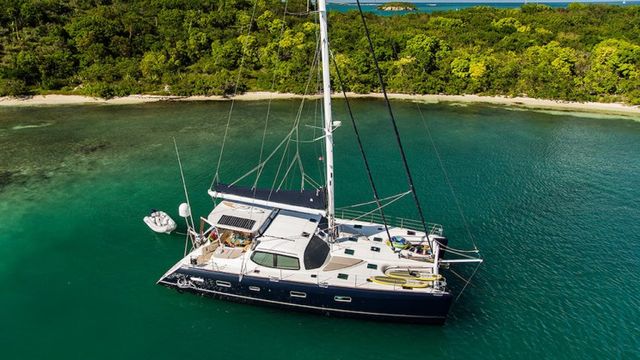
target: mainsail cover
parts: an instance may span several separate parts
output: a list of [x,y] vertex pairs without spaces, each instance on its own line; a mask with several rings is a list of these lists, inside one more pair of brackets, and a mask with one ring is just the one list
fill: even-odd
[[218,193],[225,194],[234,195],[251,199],[261,200],[313,209],[318,210],[322,210],[326,209],[326,192],[324,187],[317,190],[287,190],[255,189],[248,187],[233,186],[220,183],[213,185],[213,190]]

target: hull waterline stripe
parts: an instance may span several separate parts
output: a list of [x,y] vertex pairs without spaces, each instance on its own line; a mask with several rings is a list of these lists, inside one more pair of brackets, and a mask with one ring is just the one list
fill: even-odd
[[[440,316],[426,316],[416,315],[394,314],[371,312],[347,310],[331,308],[325,308],[308,305],[288,303],[271,300],[250,297],[248,296],[233,294],[211,290],[194,287],[190,287],[190,289],[212,293],[225,296],[229,296],[239,298],[275,304],[297,307],[326,311],[331,311],[336,312],[378,316],[393,317],[413,318],[436,319],[443,319],[446,317]],[[175,284],[162,280],[157,283],[162,283],[176,288],[176,284]]]

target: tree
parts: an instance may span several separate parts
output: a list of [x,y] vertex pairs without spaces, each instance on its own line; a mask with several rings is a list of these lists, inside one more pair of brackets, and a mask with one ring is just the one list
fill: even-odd
[[607,39],[598,44],[594,49],[591,55],[589,63],[589,68],[584,79],[585,88],[592,94],[622,94],[627,91],[640,88],[640,46],[623,40],[615,39]]

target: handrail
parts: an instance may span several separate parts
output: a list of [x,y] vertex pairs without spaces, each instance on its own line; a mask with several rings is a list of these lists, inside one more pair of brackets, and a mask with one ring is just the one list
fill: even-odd
[[[347,220],[357,220],[367,222],[380,224],[383,223],[383,219],[379,214],[348,209],[336,209],[336,214],[340,219]],[[422,229],[422,224],[420,221],[412,219],[395,217],[384,214],[388,224],[396,227],[405,228],[405,226],[412,229]],[[434,223],[426,223],[430,235],[435,235],[442,236],[444,232],[442,225]]]

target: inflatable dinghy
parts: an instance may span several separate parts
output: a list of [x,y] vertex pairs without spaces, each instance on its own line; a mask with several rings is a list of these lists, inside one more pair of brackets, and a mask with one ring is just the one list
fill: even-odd
[[149,216],[144,216],[143,220],[152,230],[158,233],[164,233],[168,234],[176,229],[176,224],[174,220],[167,214],[165,212],[153,209]]

